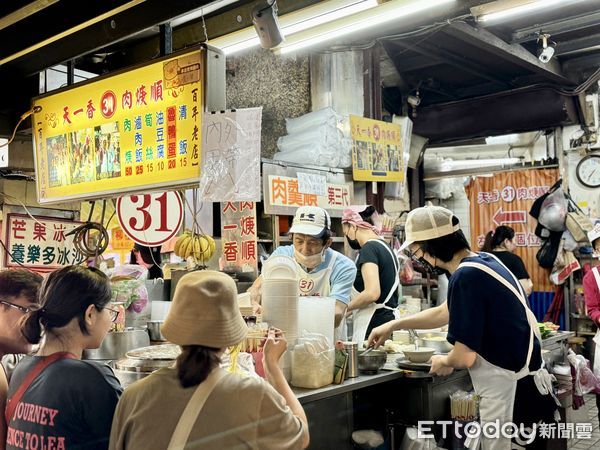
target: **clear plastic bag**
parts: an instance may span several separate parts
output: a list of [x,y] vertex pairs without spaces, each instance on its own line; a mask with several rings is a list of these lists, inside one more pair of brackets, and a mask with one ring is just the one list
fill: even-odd
[[576,374],[575,385],[575,390],[577,395],[582,395],[592,393],[600,394],[600,381],[589,367],[589,363],[584,356],[575,354],[572,350],[569,350],[567,357],[568,361],[575,369]]
[[145,283],[148,273],[145,267],[138,265],[123,265],[115,268],[111,277],[111,282],[112,302],[122,303],[126,310],[126,326],[143,326],[151,318],[150,309],[150,305],[148,299],[148,292]]

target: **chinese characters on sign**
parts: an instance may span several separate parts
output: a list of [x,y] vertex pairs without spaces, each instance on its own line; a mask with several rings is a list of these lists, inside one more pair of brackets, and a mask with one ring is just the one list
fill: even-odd
[[260,156],[262,107],[216,113],[208,113],[203,116],[202,173],[201,171],[199,190],[204,201],[216,202],[233,201],[260,201]]
[[223,269],[228,269],[240,272],[253,272],[257,275],[257,242],[256,238],[257,234],[256,223],[256,207],[254,202],[223,202],[221,206],[222,258],[221,258]]
[[134,241],[129,238],[121,228],[116,227],[111,230],[112,235],[111,236],[111,245],[112,249],[116,251],[123,250],[131,250],[134,245]]
[[556,170],[527,170],[494,174],[494,177],[479,177],[472,180],[467,189],[470,203],[471,231],[472,250],[477,251],[482,247],[486,234],[501,225],[509,226],[515,230],[514,242],[517,247],[515,253],[522,258],[533,282],[535,291],[553,290],[549,284],[548,275],[538,265],[534,257],[541,244],[540,238],[534,234],[537,222],[528,214],[534,200],[546,192],[559,176]]
[[33,104],[42,108],[41,112],[33,114],[36,173],[39,203],[50,203],[70,199],[96,198],[105,194],[137,191],[149,186],[177,186],[196,181],[200,173],[201,125],[200,121],[203,108],[203,72],[204,50],[195,50],[124,73],[100,78],[96,81],[35,99]]
[[299,192],[298,179],[284,176],[269,175],[269,188],[268,197],[271,206],[282,206],[295,208],[301,206],[318,206],[329,210],[333,209],[342,210],[351,204],[351,193],[352,186],[348,184],[339,185],[326,183],[326,195],[304,194]]
[[38,216],[36,216],[36,221],[27,215],[15,214],[8,214],[6,222],[6,244],[10,254],[4,254],[5,266],[9,268],[24,266],[35,270],[48,271],[67,265],[78,264],[84,261],[86,257],[77,251],[73,243],[73,236],[64,235],[82,223]]
[[401,125],[350,115],[351,136],[353,141],[352,147],[353,177],[355,181],[377,181],[400,182],[405,181],[406,165],[404,155],[404,149],[402,141],[402,130]]

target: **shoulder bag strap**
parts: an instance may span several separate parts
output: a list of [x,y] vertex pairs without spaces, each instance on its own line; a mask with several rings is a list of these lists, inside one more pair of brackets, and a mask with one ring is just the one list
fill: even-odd
[[203,382],[199,384],[184,410],[171,437],[167,450],[181,450],[185,448],[192,429],[206,401],[216,386],[227,373],[222,368],[217,368],[211,372],[207,378]]
[[7,405],[5,413],[5,419],[7,424],[8,424],[20,400],[31,384],[40,374],[45,368],[57,361],[63,359],[76,359],[73,354],[66,352],[58,352],[43,358],[43,359],[36,364],[29,372],[13,396],[7,400]]
[[592,272],[593,272],[597,285],[599,293],[600,291],[600,266],[592,268]]

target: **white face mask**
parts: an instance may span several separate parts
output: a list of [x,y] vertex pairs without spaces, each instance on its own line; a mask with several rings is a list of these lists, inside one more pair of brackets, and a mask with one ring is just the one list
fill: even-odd
[[326,246],[322,252],[312,255],[306,256],[299,252],[298,250],[294,249],[294,257],[299,264],[309,269],[315,268],[319,265],[325,260],[324,255],[326,250]]

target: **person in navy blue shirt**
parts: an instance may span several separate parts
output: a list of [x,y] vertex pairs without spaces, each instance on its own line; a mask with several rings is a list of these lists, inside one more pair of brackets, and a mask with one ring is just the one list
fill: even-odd
[[[554,401],[548,393],[539,391],[534,380],[548,383],[548,374],[542,367],[541,347],[536,319],[527,305],[525,292],[516,278],[499,259],[490,254],[472,252],[456,218],[451,211],[441,207],[427,206],[409,212],[405,228],[406,240],[402,247],[431,274],[449,274],[448,299],[446,303],[410,317],[389,322],[374,329],[369,337],[369,344],[381,345],[394,330],[405,328],[433,328],[448,324],[447,340],[455,346],[448,355],[434,355],[431,360],[431,373],[439,376],[448,375],[455,369],[468,369],[475,391],[480,397],[480,418],[482,425],[497,421],[501,424],[512,422],[529,426],[539,421],[550,422],[556,409]],[[483,449],[510,449],[510,438],[489,438],[482,436]]]

